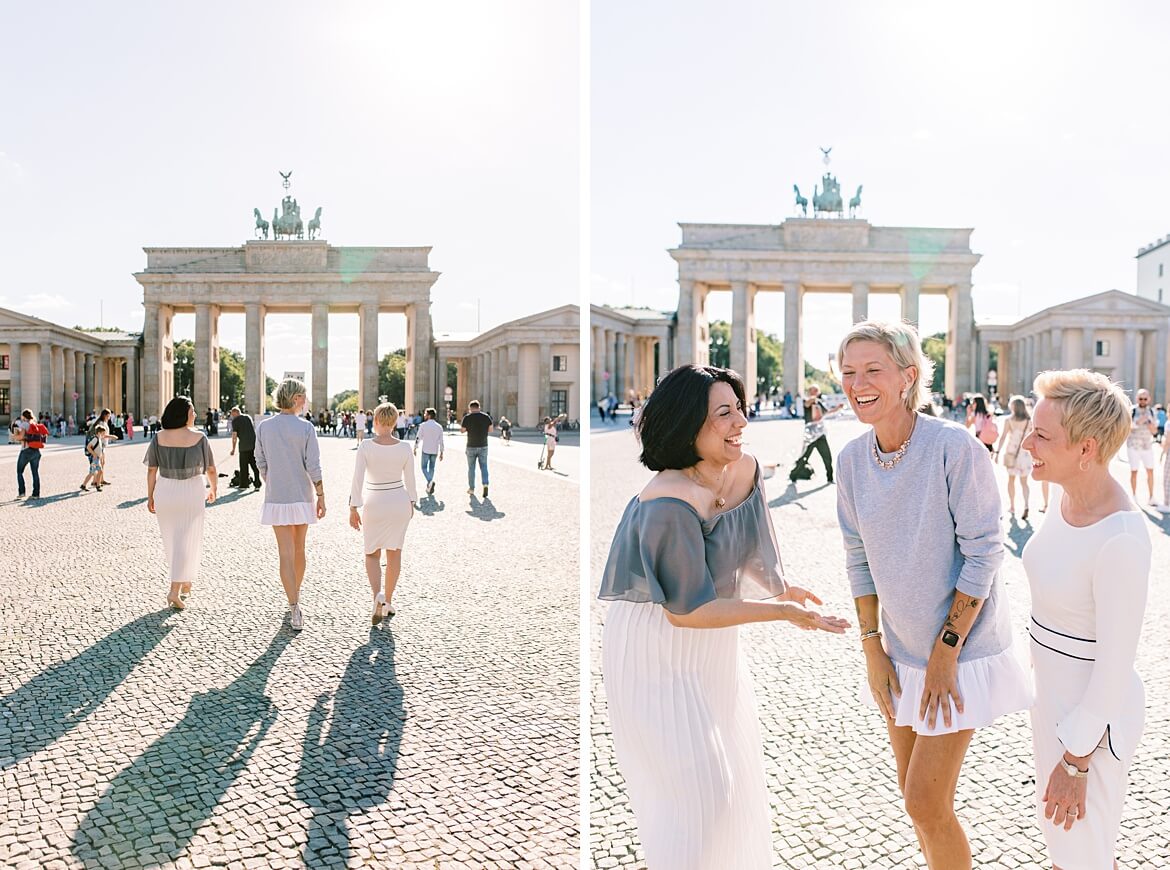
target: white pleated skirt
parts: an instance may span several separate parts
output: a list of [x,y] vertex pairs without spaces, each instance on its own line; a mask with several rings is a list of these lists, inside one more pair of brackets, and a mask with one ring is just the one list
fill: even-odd
[[275,503],[265,502],[262,507],[260,521],[262,525],[274,526],[293,525],[311,525],[317,523],[315,504],[307,502],[301,503]]
[[771,822],[764,772],[764,760],[753,682],[739,643],[738,628],[694,629],[672,627],[659,604],[613,601],[608,606],[603,633],[602,668],[616,757],[626,785],[649,870],[761,870],[772,867]]
[[169,582],[192,582],[196,580],[201,559],[206,493],[203,476],[197,476],[182,481],[160,476],[157,479],[154,493],[155,509],[169,569]]

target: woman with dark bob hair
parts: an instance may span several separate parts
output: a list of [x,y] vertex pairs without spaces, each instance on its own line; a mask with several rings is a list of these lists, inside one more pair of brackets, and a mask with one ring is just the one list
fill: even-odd
[[[184,599],[190,592],[200,566],[205,502],[210,505],[216,498],[217,476],[211,447],[205,434],[194,428],[196,417],[194,406],[188,398],[180,396],[170,400],[161,417],[162,431],[149,443],[144,460],[147,469],[147,509],[157,517],[169,568],[170,590],[167,599],[174,609],[185,609]],[[210,489],[205,489],[201,475],[206,478]]]
[[805,603],[822,604],[812,592],[786,582],[757,461],[743,451],[742,438],[747,422],[744,384],[735,371],[687,364],[667,374],[645,403],[636,425],[644,466],[657,473],[628,505],[615,532],[598,597],[608,600],[603,641],[603,672],[616,756],[628,789],[648,867],[678,870],[730,867],[752,870],[772,867],[771,824],[753,682],[739,647],[738,625],[784,619],[803,629],[843,633],[848,622],[804,608]]

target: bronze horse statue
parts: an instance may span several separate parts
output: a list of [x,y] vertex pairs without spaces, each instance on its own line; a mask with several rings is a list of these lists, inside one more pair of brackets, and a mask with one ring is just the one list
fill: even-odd
[[269,223],[263,219],[258,208],[254,208],[254,214],[256,222],[255,227],[255,233],[258,238],[268,239],[269,230]]
[[863,186],[859,185],[855,196],[850,199],[848,205],[850,218],[854,218],[856,210],[860,207],[861,201],[861,197]]
[[807,217],[808,199],[802,196],[798,187],[795,183],[793,186],[795,193],[795,205],[800,208],[802,212],[802,216]]

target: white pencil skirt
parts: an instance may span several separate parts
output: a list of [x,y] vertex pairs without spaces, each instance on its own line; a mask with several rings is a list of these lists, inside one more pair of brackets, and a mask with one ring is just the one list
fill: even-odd
[[672,627],[659,604],[615,601],[608,605],[603,636],[603,676],[617,761],[627,787],[649,870],[753,870],[772,867],[771,821],[764,775],[764,760],[753,682],[739,645],[738,628],[692,629]]
[[155,509],[169,569],[170,582],[193,582],[197,577],[201,556],[206,492],[203,476],[198,476],[184,480],[177,480],[159,476],[154,491]]

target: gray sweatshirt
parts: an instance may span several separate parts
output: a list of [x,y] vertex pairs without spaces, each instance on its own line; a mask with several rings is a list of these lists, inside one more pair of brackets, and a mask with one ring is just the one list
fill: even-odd
[[951,606],[956,589],[985,602],[960,653],[960,662],[1001,653],[1011,645],[1010,617],[998,574],[1004,556],[1000,496],[989,452],[960,425],[919,414],[907,453],[891,471],[879,468],[872,454],[875,437],[871,429],[845,446],[838,457],[838,517],[844,540],[847,572],[854,598],[877,594],[881,605],[885,647],[893,660],[924,669]]
[[322,479],[319,446],[315,428],[309,421],[292,414],[278,414],[261,421],[256,428],[256,440],[255,457],[258,469],[265,480],[265,502],[274,504],[315,503],[314,483]]

